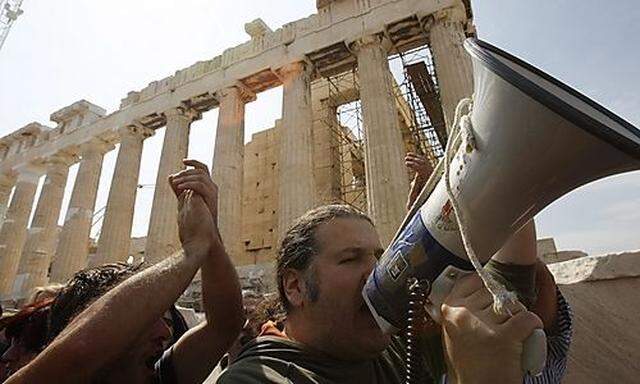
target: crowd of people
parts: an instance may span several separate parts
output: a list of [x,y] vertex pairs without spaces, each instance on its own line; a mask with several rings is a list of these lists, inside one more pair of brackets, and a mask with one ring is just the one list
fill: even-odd
[[[182,251],[155,265],[116,263],[80,270],[66,284],[41,288],[14,314],[0,318],[3,354],[0,360],[0,381],[11,384],[44,383],[389,383],[407,383],[406,343],[401,335],[385,335],[376,324],[361,295],[362,288],[383,249],[371,218],[347,205],[319,206],[296,220],[284,236],[279,247],[275,265],[278,293],[252,308],[245,308],[236,270],[224,246],[217,223],[218,192],[206,166],[196,160],[184,160],[186,169],[171,176],[168,180],[178,200],[177,218]],[[460,279],[442,306],[442,324],[424,320],[420,330],[419,383],[559,383],[564,372],[571,333],[571,311],[543,263],[535,261],[535,230],[532,223],[519,231],[485,268],[518,295],[525,306],[512,316],[495,314],[491,296],[476,275]],[[535,328],[544,328],[547,335],[547,361],[543,374],[534,378],[523,373],[521,363],[522,343]],[[200,269],[202,281],[202,297],[205,320],[190,328],[174,304]],[[418,155],[408,153],[405,165],[416,172],[408,204],[415,198],[431,170],[427,162]],[[509,263],[504,260],[528,260],[522,263]]]

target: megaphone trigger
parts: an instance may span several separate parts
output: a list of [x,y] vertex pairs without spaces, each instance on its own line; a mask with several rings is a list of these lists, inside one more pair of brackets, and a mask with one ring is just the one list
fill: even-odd
[[470,271],[466,271],[449,265],[432,284],[431,292],[428,296],[426,305],[425,306],[432,319],[438,323],[442,323],[442,319],[441,306],[447,296],[451,291],[458,280],[474,272]]
[[522,360],[522,367],[524,372],[526,372],[532,376],[538,376],[542,374],[545,367],[547,355],[547,344],[545,331],[541,329],[535,329],[532,334],[528,336],[523,345]]

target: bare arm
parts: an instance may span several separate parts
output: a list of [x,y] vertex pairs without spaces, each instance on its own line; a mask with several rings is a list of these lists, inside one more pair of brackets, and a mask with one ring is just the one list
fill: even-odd
[[[233,343],[242,328],[244,318],[243,313],[241,291],[236,271],[220,240],[217,247],[212,248],[211,253],[202,266],[202,281],[203,299],[206,321],[183,335],[174,347],[173,364],[175,372],[181,384],[202,383],[213,369],[220,359]],[[186,160],[184,164],[195,167],[172,176],[169,180],[176,195],[189,188],[203,197],[211,213],[213,220],[217,225],[217,187],[213,182],[205,165],[193,160]],[[215,233],[219,240],[219,233]]]
[[536,230],[534,220],[531,220],[510,238],[500,251],[497,252],[493,259],[506,265],[527,266],[531,266],[535,265],[535,285],[537,297],[532,309],[542,320],[546,330],[550,329],[555,323],[558,307],[557,308],[556,285],[554,279],[544,263],[537,258]]
[[185,194],[181,201],[180,220],[180,231],[184,251],[177,254],[154,266],[128,279],[107,293],[86,309],[62,332],[60,336],[33,361],[10,378],[6,383],[35,383],[48,382],[55,377],[58,383],[79,383],[90,382],[100,369],[117,360],[139,334],[153,325],[179,296],[190,282],[200,265],[209,253],[212,225],[211,221],[202,220],[202,211],[209,212],[200,196]]
[[415,174],[411,184],[406,207],[409,210],[419,195],[422,189],[428,180],[433,170],[429,162],[422,156],[409,152],[405,157],[405,166],[416,173]]

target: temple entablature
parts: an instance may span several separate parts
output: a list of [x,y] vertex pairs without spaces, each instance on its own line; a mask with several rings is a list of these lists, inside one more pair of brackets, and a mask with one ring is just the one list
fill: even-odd
[[20,129],[4,137],[0,138],[0,160],[3,160],[28,150],[33,147],[40,144],[47,139],[47,137],[52,128],[36,122],[32,122]]
[[88,125],[105,116],[106,112],[104,108],[98,106],[85,100],[80,100],[51,114],[50,120],[57,123],[61,134],[72,131],[83,125]]
[[259,18],[245,24],[244,28],[246,33],[253,39],[262,37],[267,34],[273,32],[271,29],[262,19]]
[[[129,92],[121,102],[119,110],[107,115],[103,109],[84,100],[79,101],[52,114],[50,118],[59,125],[42,133],[26,133],[38,138],[4,138],[0,140],[0,156],[6,153],[4,163],[9,166],[37,157],[46,157],[61,148],[80,144],[94,136],[110,142],[118,139],[114,132],[120,127],[137,122],[151,129],[158,129],[166,123],[162,111],[185,104],[201,113],[218,106],[216,91],[239,85],[245,95],[252,95],[283,84],[275,70],[296,62],[305,62],[312,70],[311,76],[328,75],[339,72],[356,64],[356,56],[350,44],[366,36],[379,36],[388,44],[390,52],[413,48],[425,42],[428,34],[425,28],[436,13],[438,17],[455,16],[456,20],[471,12],[460,0],[430,1],[402,0],[398,1],[378,0],[337,0],[317,2],[319,13],[284,25],[273,31],[260,19],[247,23],[244,28],[251,37],[249,41],[226,50],[220,55],[177,71],[171,76],[152,82],[142,90]],[[28,147],[35,147],[28,151],[22,151]]]

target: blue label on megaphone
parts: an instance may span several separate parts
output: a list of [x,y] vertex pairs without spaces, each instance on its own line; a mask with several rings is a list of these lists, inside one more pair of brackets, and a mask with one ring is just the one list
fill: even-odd
[[468,261],[457,257],[436,241],[424,224],[418,211],[387,249],[370,275],[364,288],[363,292],[375,316],[380,317],[398,329],[404,328],[406,320],[407,304],[407,279],[412,277],[420,280],[424,279],[432,283],[449,264],[464,270],[473,270],[472,266]]

